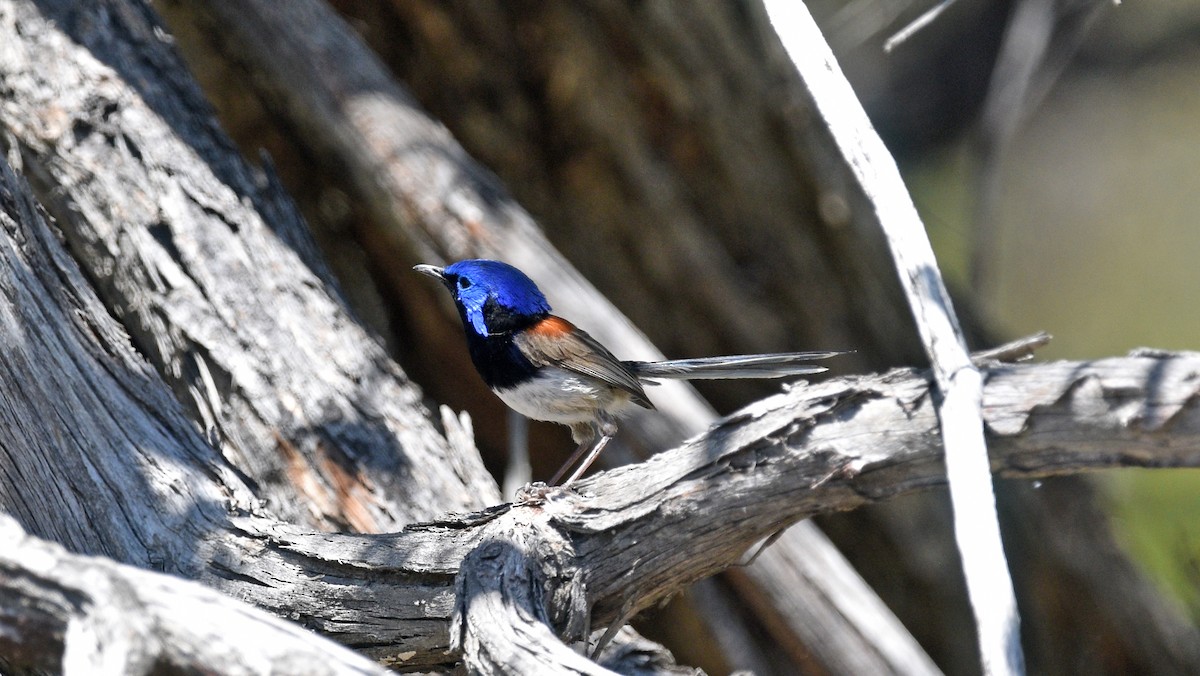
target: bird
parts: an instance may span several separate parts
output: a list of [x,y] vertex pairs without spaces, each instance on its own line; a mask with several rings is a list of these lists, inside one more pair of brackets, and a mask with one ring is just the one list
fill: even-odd
[[657,361],[622,361],[598,341],[571,322],[553,314],[545,296],[533,280],[513,265],[490,259],[468,259],[442,267],[426,264],[415,265],[413,270],[439,280],[452,295],[465,332],[470,357],[483,382],[509,407],[528,418],[567,425],[578,447],[548,483],[553,487],[576,462],[580,464],[561,486],[566,487],[582,476],[617,432],[617,417],[634,407],[655,409],[643,386],[661,379],[712,379],[773,378],[817,374],[828,369],[806,363],[846,353],[835,351],[817,351],[723,356]]

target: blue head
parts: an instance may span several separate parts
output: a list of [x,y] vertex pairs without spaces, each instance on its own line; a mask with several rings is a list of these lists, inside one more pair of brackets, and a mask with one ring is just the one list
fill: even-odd
[[526,326],[548,314],[551,308],[545,297],[530,278],[513,266],[493,260],[475,259],[460,261],[443,269],[428,265],[417,265],[414,270],[440,279],[452,293],[467,331],[480,336],[495,335]]

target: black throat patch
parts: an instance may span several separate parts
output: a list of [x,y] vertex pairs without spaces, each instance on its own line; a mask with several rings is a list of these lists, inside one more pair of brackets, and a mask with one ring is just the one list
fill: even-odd
[[476,368],[489,388],[503,389],[515,386],[533,377],[538,369],[519,350],[513,340],[514,333],[530,326],[545,318],[545,313],[534,315],[517,313],[489,299],[483,307],[484,323],[489,332],[485,337],[471,330],[467,331],[469,353]]

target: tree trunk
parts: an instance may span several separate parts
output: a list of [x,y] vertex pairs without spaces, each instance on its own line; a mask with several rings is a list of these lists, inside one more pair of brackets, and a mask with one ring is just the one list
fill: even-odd
[[0,76],[9,94],[2,103],[4,120],[35,188],[111,309],[206,432],[220,441],[222,452],[256,484],[256,492],[276,514],[298,524],[368,531],[386,530],[452,510],[475,509],[498,501],[500,495],[471,450],[459,454],[431,425],[419,393],[344,307],[340,294],[309,240],[304,221],[268,172],[255,174],[233,150],[180,61],[159,39],[162,29],[144,5],[117,0],[90,7],[68,2],[14,2],[0,9],[5,56],[0,62]]

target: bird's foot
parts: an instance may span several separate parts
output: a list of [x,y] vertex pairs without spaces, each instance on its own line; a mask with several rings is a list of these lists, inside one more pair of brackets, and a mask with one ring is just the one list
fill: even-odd
[[558,487],[549,485],[544,482],[539,481],[526,484],[516,491],[513,502],[514,506],[545,504],[548,494],[558,489]]

